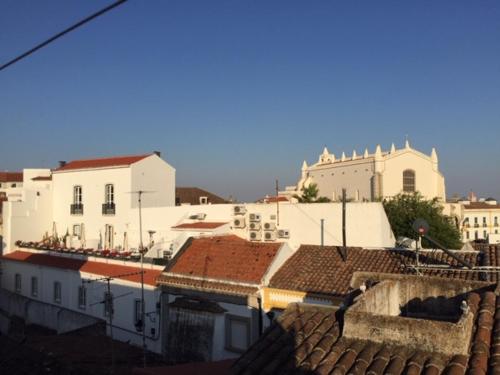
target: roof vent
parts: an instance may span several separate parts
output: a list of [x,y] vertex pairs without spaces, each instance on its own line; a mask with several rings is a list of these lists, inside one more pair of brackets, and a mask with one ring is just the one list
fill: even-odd
[[65,166],[67,162],[65,161],[60,161],[58,162],[59,164],[60,169],[61,168]]

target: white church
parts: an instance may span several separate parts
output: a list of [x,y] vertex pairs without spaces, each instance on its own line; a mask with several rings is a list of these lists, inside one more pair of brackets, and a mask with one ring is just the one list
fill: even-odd
[[309,166],[305,160],[303,164],[301,177],[296,186],[287,187],[280,195],[292,197],[296,194],[301,195],[302,189],[313,183],[317,185],[319,192],[318,196],[337,201],[341,199],[342,189],[346,188],[347,198],[354,201],[373,201],[386,198],[390,198],[402,193],[420,192],[424,198],[429,199],[438,198],[445,203],[445,180],[438,167],[438,156],[434,147],[429,156],[411,147],[407,139],[404,147],[398,150],[393,143],[389,151],[383,151],[380,145],[376,146],[375,152],[370,154],[367,148],[360,156],[354,150],[349,157],[343,151],[338,158],[325,147],[317,162]]

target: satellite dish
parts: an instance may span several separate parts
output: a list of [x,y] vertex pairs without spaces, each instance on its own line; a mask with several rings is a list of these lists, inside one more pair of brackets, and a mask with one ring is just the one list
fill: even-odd
[[422,236],[426,234],[429,230],[429,225],[426,220],[425,220],[421,218],[418,218],[413,222],[412,227],[418,234]]

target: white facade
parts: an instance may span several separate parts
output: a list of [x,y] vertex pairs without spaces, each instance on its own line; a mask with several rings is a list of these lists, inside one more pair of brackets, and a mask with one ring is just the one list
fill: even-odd
[[403,149],[396,149],[393,143],[389,151],[382,151],[379,144],[372,155],[367,150],[359,156],[355,150],[349,158],[343,151],[339,158],[329,152],[326,147],[320,156],[318,162],[310,166],[304,161],[302,168],[302,174],[297,186],[288,188],[279,194],[291,197],[295,194],[301,195],[302,188],[307,187],[312,183],[317,184],[319,191],[318,196],[325,197],[334,201],[341,199],[342,189],[346,189],[348,199],[356,201],[371,201],[386,198],[390,198],[401,193],[419,191],[425,199],[438,198],[445,201],[445,183],[443,175],[439,172],[437,152],[433,147],[431,155],[426,155],[412,148],[407,140]]
[[488,200],[488,201],[473,203],[463,204],[462,219],[460,228],[462,235],[463,241],[484,240],[491,244],[500,243],[500,207],[495,200]]
[[[81,284],[83,279],[87,281],[99,279],[100,275],[66,269],[45,266],[10,260],[3,258],[2,263],[1,287],[10,292],[59,308],[63,308],[103,320],[109,323],[103,303],[104,294],[107,290],[107,284],[104,280]],[[140,283],[114,278],[110,283],[111,292],[114,298],[113,333],[114,338],[121,341],[130,341],[133,345],[142,346],[142,334],[137,332],[135,326],[135,301],[141,300],[141,288]],[[157,353],[161,353],[160,335],[160,311],[156,308],[160,298],[160,293],[156,287],[145,284],[144,290],[145,296],[145,311],[148,316],[145,321],[146,327],[147,349]],[[82,285],[86,287],[86,302],[81,306],[79,299],[79,289]],[[57,281],[60,286],[60,299],[55,298],[54,285]],[[32,285],[32,278],[36,278],[37,288],[36,295],[33,294]],[[16,288],[16,275],[21,278],[20,289]],[[52,254],[50,256],[65,256]],[[134,270],[140,271],[140,267]],[[109,335],[109,324],[107,328]]]

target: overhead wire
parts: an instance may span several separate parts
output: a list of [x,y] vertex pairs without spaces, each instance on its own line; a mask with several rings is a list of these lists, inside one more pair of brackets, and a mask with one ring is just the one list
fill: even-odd
[[34,47],[0,66],[0,71],[1,71],[25,58],[44,47],[70,32],[80,27],[94,19],[121,5],[128,0],[119,0],[115,2],[85,18],[76,23],[46,40],[40,43]]

